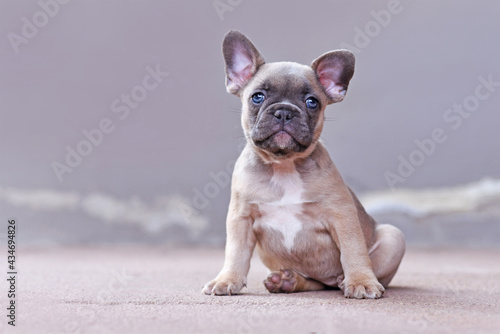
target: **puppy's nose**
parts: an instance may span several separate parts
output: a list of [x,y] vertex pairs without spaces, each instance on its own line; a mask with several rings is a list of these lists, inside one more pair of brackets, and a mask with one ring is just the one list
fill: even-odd
[[279,121],[285,124],[289,122],[294,116],[290,110],[282,109],[278,109],[274,114],[275,118]]

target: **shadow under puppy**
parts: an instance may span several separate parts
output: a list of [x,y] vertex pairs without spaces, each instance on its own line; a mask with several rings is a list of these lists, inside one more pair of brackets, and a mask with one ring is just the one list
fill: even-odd
[[348,50],[338,50],[325,53],[308,66],[292,62],[266,63],[253,44],[242,33],[231,31],[224,37],[223,52],[226,68],[226,83],[227,91],[240,97],[242,102],[242,125],[247,143],[236,164],[232,179],[231,197],[227,219],[227,237],[224,266],[215,279],[203,286],[204,294],[225,295],[237,294],[245,285],[253,251],[256,247],[262,261],[272,272],[264,282],[266,288],[272,293],[320,290],[329,287],[339,287],[348,298],[380,298],[396,272],[405,251],[405,242],[401,231],[390,225],[378,225],[366,212],[354,194],[344,182],[325,148],[319,141],[324,122],[324,112],[327,105],[343,100],[354,71],[355,56]]

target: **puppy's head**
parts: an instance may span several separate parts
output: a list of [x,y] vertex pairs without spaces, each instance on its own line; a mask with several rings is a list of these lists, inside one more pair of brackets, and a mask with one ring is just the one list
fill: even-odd
[[242,124],[246,138],[267,162],[274,162],[308,156],[313,150],[320,136],[324,120],[324,110],[328,104],[342,101],[347,91],[349,82],[354,72],[354,55],[348,50],[338,50],[325,53],[308,66],[290,62],[267,63],[252,43],[242,34],[236,31],[230,31],[226,36],[223,43],[223,52],[226,68],[226,83],[227,91],[240,97],[243,105]]

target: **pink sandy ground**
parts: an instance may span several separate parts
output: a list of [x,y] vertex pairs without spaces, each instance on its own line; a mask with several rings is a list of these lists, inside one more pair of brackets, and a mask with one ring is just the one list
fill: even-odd
[[[113,247],[74,247],[35,249],[22,249],[18,255],[19,272],[17,290],[16,328],[8,326],[5,315],[1,316],[0,333],[274,333],[500,333],[500,249],[432,249],[410,248],[390,288],[381,300],[346,300],[338,290],[289,294],[269,294],[261,284],[268,272],[256,257],[253,261],[248,280],[248,286],[241,295],[219,297],[202,295],[200,291],[204,283],[216,275],[223,262],[223,249],[187,249],[127,246]],[[0,284],[3,308],[5,314],[7,285],[5,280]]]

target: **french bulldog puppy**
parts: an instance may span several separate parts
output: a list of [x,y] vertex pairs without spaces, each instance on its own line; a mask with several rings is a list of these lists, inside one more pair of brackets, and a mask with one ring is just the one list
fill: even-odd
[[324,114],[326,106],[343,100],[354,71],[355,57],[349,50],[338,50],[325,53],[307,66],[292,62],[267,63],[249,39],[237,31],[229,31],[223,42],[227,91],[240,97],[242,102],[242,125],[247,143],[236,163],[232,179],[231,197],[227,218],[227,236],[224,266],[216,278],[204,285],[202,293],[217,295],[236,295],[246,284],[252,253],[256,247],[262,261],[272,271],[263,283],[271,293],[284,293],[319,290],[329,287],[339,287],[347,298],[380,298],[396,272],[405,252],[405,240],[400,230],[390,225],[379,225],[367,214],[355,195],[344,182],[325,148],[319,140],[324,124]]

